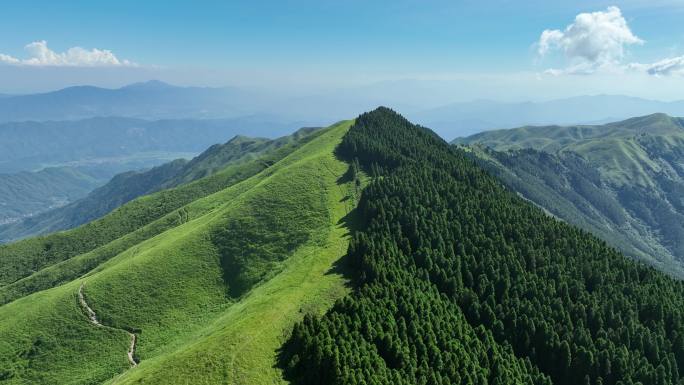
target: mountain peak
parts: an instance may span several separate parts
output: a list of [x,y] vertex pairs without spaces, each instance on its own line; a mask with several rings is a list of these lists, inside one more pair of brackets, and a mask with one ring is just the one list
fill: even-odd
[[146,90],[155,89],[161,89],[176,88],[172,85],[159,80],[148,80],[148,81],[133,83],[126,86],[122,87],[122,89],[148,89]]
[[648,115],[631,118],[623,121],[609,124],[615,126],[621,126],[626,128],[639,129],[645,129],[658,127],[665,128],[670,128],[675,126],[679,127],[678,119],[671,116],[665,113],[654,113]]
[[660,121],[661,120],[671,120],[672,118],[671,116],[665,113],[659,112],[657,113],[650,114],[642,117],[643,119]]
[[260,139],[256,138],[238,134],[231,138],[226,144],[240,144],[246,142],[252,142]]

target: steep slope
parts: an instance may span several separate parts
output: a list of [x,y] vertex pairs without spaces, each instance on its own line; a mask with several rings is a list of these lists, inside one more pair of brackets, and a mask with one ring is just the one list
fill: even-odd
[[684,361],[684,285],[662,273],[632,261],[589,234],[557,220],[516,196],[458,151],[426,129],[415,126],[390,110],[380,109],[358,117],[338,150],[346,159],[355,158],[375,176],[363,193],[358,208],[361,222],[348,250],[352,273],[359,286],[351,295],[340,301],[323,317],[308,317],[296,326],[280,361],[294,384],[533,384],[679,384]]
[[84,197],[64,206],[55,208],[34,216],[12,223],[0,225],[0,243],[7,243],[28,237],[72,228],[96,219],[127,202],[135,198],[156,190],[160,183],[171,178],[179,172],[187,162],[183,158],[143,171],[129,171],[116,175],[104,185],[93,190]]
[[632,214],[623,204],[617,195],[603,179],[597,170],[576,154],[569,152],[556,155],[531,149],[502,152],[498,152],[487,148],[471,147],[471,153],[479,164],[496,176],[510,188],[554,215],[595,234],[621,250],[628,255],[642,260],[680,277],[684,276],[682,265],[673,260],[672,254],[659,241],[659,234]]
[[[7,336],[0,345],[0,362],[10,363],[0,375],[8,384],[33,383],[81,384],[106,381],[145,383],[272,383],[282,378],[275,366],[277,349],[294,323],[308,313],[320,314],[346,291],[344,279],[332,269],[346,249],[347,230],[343,220],[354,206],[355,182],[343,176],[350,166],[334,158],[333,151],[351,124],[347,121],[308,136],[295,149],[252,176],[191,202],[171,214],[181,218],[180,223],[129,246],[84,276],[65,284],[26,296],[0,307],[0,335]],[[83,283],[83,298],[104,328],[93,325],[79,305],[78,294]],[[136,335],[135,358],[139,363],[133,370],[126,355],[131,341],[129,332]]]
[[[138,240],[70,282],[19,298],[0,307],[0,360],[8,363],[0,372],[4,383],[259,384],[455,384],[678,384],[684,365],[684,283],[625,257],[592,235],[553,218],[509,191],[464,154],[427,129],[412,124],[389,109],[380,108],[349,122],[343,122],[304,138],[310,139],[266,168],[170,212],[178,221],[152,236]],[[128,359],[133,334],[136,338],[132,364]],[[68,261],[88,259],[85,253]],[[126,242],[130,234],[110,243]]]
[[252,160],[264,153],[294,143],[312,132],[314,128],[303,128],[291,135],[275,139],[235,137],[226,143],[213,146],[188,162],[180,159],[144,171],[128,172],[117,175],[105,185],[93,191],[84,198],[63,207],[11,224],[0,226],[0,244],[27,237],[73,228],[101,217],[116,208],[140,196],[185,184],[220,171],[230,164]]
[[315,132],[312,134],[268,152],[261,158],[229,166],[215,174],[187,184],[136,199],[117,209],[102,218],[69,231],[56,233],[0,246],[0,303],[5,303],[26,294],[72,280],[106,260],[141,241],[147,239],[184,222],[188,216],[187,211],[180,208],[198,199],[214,193],[265,170],[316,136]]
[[55,168],[48,168],[34,172],[23,172],[11,174],[0,174],[0,225],[17,221],[25,217],[31,216],[67,204],[85,196],[95,188],[107,182],[97,175],[93,175],[78,169],[66,167],[59,167]]
[[172,178],[160,184],[160,188],[168,188],[177,186],[212,174],[222,169],[227,165],[233,163],[256,159],[262,154],[289,144],[295,143],[319,128],[307,127],[300,129],[289,135],[274,139],[249,137],[242,135],[237,135],[227,142],[223,144],[217,144],[212,146],[197,157],[193,158],[183,170]]
[[[519,191],[528,198],[562,218],[597,233],[629,254],[643,257],[670,272],[681,275],[684,265],[684,205],[682,199],[684,188],[684,127],[682,120],[662,114],[656,114],[601,126],[549,127],[526,127],[480,134],[457,141],[464,144],[478,144],[502,151],[530,148],[555,154],[558,158],[552,161],[565,163],[568,158],[580,157],[582,162],[569,163],[559,169],[560,177],[567,179],[579,173],[596,175],[596,183],[591,192],[583,190],[586,184],[568,183],[551,184],[543,165],[527,156],[525,152],[493,155],[506,170],[496,171],[512,183],[518,178]],[[590,214],[576,202],[569,202],[573,195],[582,197],[592,208]],[[546,186],[546,194],[539,190],[532,196],[530,190],[531,185]],[[549,197],[549,192],[561,198],[558,204],[568,206],[565,210],[553,205],[556,199]],[[635,241],[622,242],[623,240],[637,237]],[[583,222],[595,222],[589,227]],[[613,202],[606,206],[607,201]]]

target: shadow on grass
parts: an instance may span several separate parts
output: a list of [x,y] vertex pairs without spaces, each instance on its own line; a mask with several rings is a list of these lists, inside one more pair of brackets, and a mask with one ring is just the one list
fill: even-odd
[[[350,287],[354,288],[355,284],[355,276],[348,252],[335,262],[330,270],[325,274],[337,274],[343,276]],[[347,229],[347,233],[344,234],[345,237],[351,237],[360,229],[361,221],[358,214],[358,208],[356,207],[339,220],[338,224],[343,226]]]
[[[291,331],[281,347],[276,351],[277,357],[275,368],[283,370],[283,375],[285,380],[294,384],[302,383],[301,379],[297,378],[296,374],[293,370],[299,359],[298,350],[295,339],[292,338]],[[363,219],[360,214],[358,207],[358,199],[354,199],[354,195],[361,195],[360,187],[354,186],[355,191],[347,194],[339,201],[354,207],[336,223],[337,226],[343,226],[347,231],[343,237],[352,237],[355,233],[363,228]],[[336,261],[333,265],[326,273],[326,275],[333,274],[342,276],[345,280],[345,285],[353,291],[358,287],[358,278],[349,254],[347,251],[341,258]],[[341,189],[344,184],[353,183],[355,179],[354,172],[351,164],[347,171],[342,176],[337,179],[337,184]],[[301,313],[305,309],[300,309]],[[303,314],[307,316],[311,314]]]

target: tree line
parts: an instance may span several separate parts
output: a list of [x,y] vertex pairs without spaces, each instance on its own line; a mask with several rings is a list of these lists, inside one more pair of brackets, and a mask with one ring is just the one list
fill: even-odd
[[338,303],[323,317],[308,316],[295,327],[281,354],[281,363],[288,378],[297,384],[488,384],[681,384],[680,372],[684,367],[684,288],[680,282],[628,259],[590,234],[556,220],[504,189],[499,182],[480,169],[459,150],[450,147],[430,131],[412,124],[390,109],[382,108],[360,116],[337,149],[341,158],[356,160],[373,179],[363,191],[356,213],[361,220],[350,244],[347,259],[357,289]]

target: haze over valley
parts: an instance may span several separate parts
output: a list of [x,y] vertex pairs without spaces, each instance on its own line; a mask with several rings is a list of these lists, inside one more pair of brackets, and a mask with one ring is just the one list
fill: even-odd
[[163,4],[123,0],[115,2],[47,2],[3,4],[0,49],[0,385],[126,384],[335,385],[684,385],[684,45],[683,5],[675,1],[530,1],[254,2],[175,1]]

